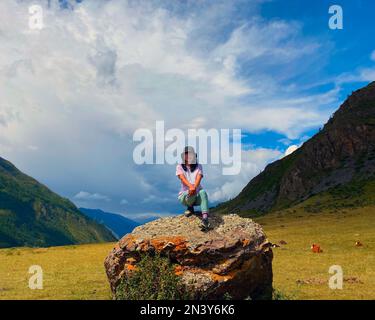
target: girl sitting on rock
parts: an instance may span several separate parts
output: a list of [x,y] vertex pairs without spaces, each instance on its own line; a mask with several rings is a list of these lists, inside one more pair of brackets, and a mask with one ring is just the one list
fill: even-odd
[[193,147],[187,146],[181,156],[182,160],[182,164],[178,164],[176,168],[176,175],[181,181],[181,188],[178,197],[179,201],[186,207],[185,216],[189,216],[194,214],[194,206],[200,206],[202,214],[201,226],[202,230],[208,230],[210,226],[208,219],[209,210],[208,205],[208,199],[207,194],[200,184],[203,174],[202,166],[197,161],[197,155]]

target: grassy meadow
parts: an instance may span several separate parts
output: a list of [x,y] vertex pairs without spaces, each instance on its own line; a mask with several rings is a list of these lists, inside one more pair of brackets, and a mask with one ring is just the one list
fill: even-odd
[[[289,299],[375,299],[375,206],[365,208],[332,212],[313,213],[307,214],[300,208],[288,212],[274,213],[262,218],[256,219],[264,228],[270,241],[274,243],[284,240],[287,244],[273,249],[274,255],[273,263],[274,279],[274,287]],[[332,276],[328,271],[331,265],[338,265],[342,267],[344,281],[342,290],[333,290],[328,287],[328,280]],[[313,253],[310,248],[313,243],[319,244],[324,252],[321,253]],[[363,244],[362,248],[355,246],[355,241],[359,241]]]
[[[13,248],[0,250],[0,299],[110,299],[111,297],[109,288],[104,269],[103,263],[106,256],[115,244],[113,243],[107,243],[103,244],[99,244],[42,248]],[[31,290],[28,286],[29,277],[32,276],[28,272],[30,265],[40,265],[43,270],[43,290]]]
[[[356,209],[327,210],[318,213],[308,212],[302,207],[297,206],[292,209],[274,213],[254,220],[262,224],[271,242],[278,243],[282,240],[288,243],[273,249],[274,255],[273,265],[274,277],[274,287],[277,291],[279,299],[375,299],[375,207],[367,207]],[[110,292],[103,265],[104,259],[115,243],[102,244],[40,248],[20,248],[0,249],[0,299],[111,299]],[[28,288],[28,270],[31,265],[40,265],[44,271],[44,290],[32,290]],[[341,265],[344,275],[343,290],[333,290],[328,287],[329,274],[328,270],[331,265]],[[319,243],[324,252],[319,254],[312,253],[310,247],[312,243]],[[359,240],[363,243],[363,247],[356,247],[355,242]]]

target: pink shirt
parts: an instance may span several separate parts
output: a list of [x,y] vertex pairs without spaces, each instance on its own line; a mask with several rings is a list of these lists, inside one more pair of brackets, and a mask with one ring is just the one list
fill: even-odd
[[[201,165],[199,163],[198,165],[194,172],[191,172],[188,166],[186,171],[185,171],[182,166],[181,164],[178,164],[176,168],[176,176],[183,174],[185,177],[189,182],[190,183],[194,185],[197,175],[199,174],[203,176],[203,170]],[[184,192],[189,190],[189,188],[181,182],[181,188],[179,194],[179,195]],[[199,185],[197,189],[197,193],[198,192],[202,189],[201,185]]]

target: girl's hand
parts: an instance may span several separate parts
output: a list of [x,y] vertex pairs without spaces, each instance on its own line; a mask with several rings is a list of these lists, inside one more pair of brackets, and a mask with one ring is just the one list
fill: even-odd
[[194,185],[190,185],[189,188],[189,194],[190,196],[195,194],[196,192],[196,187]]

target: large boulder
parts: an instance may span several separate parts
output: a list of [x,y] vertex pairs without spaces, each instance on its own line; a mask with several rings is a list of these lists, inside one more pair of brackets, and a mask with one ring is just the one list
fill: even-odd
[[251,299],[270,298],[272,294],[272,260],[273,256],[270,243],[267,239],[260,225],[247,218],[242,218],[234,214],[228,215],[212,215],[209,220],[213,228],[207,232],[202,232],[199,227],[199,217],[176,216],[159,219],[138,227],[121,239],[105,260],[105,267],[113,294],[122,277],[129,276],[142,256],[147,253],[156,252],[169,258],[176,266],[175,273],[180,276],[186,286],[194,292],[196,299],[221,299],[228,295],[234,299],[253,298]]

